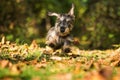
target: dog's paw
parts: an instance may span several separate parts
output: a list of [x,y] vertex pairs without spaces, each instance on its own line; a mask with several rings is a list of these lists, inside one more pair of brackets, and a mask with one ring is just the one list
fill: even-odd
[[49,47],[54,48],[56,46],[52,43],[51,43],[47,46],[51,46]]
[[71,49],[70,48],[66,48],[62,51],[66,53],[72,52],[71,51]]

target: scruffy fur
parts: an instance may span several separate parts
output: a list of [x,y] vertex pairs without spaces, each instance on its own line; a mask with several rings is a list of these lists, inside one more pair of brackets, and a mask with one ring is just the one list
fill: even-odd
[[68,13],[62,14],[55,13],[49,12],[48,15],[51,16],[56,16],[57,18],[56,22],[54,27],[50,28],[50,30],[48,32],[46,39],[46,44],[51,47],[55,50],[61,48],[62,48],[63,51],[68,53],[69,52],[71,51],[70,46],[71,48],[71,44],[73,41],[73,39],[71,35],[70,34],[71,30],[72,32],[73,27],[73,23],[75,19],[74,12],[74,6],[72,3],[72,7]]

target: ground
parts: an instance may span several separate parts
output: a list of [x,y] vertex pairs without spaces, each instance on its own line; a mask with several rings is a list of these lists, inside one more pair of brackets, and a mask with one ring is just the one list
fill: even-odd
[[47,47],[45,48],[38,46],[38,44],[34,41],[30,44],[32,45],[24,44],[18,44],[8,41],[5,40],[5,37],[3,37],[0,43],[0,80],[120,80],[120,48],[118,47],[117,49],[99,50],[80,50],[80,49],[76,47],[72,47],[72,52],[67,54],[62,52],[61,50],[58,50],[54,52]]

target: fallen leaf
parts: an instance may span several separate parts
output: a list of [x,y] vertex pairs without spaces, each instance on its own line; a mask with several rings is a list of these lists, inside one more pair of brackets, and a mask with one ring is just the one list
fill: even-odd
[[39,76],[35,76],[37,77],[34,77],[30,80],[41,80]]
[[1,79],[0,80],[15,80],[9,77],[5,77]]
[[58,74],[51,76],[50,76],[49,80],[72,80],[72,74],[70,73],[62,73],[64,74],[60,73],[62,74]]
[[5,44],[5,36],[3,36],[1,40],[1,44]]
[[101,67],[100,63],[96,62],[94,63],[93,64],[94,66],[98,71]]
[[98,73],[98,71],[93,71],[89,73],[88,73],[83,80],[107,80],[105,78]]
[[120,64],[120,60],[119,60],[112,62],[110,65],[114,67]]
[[37,68],[42,68],[40,67],[44,68],[48,65],[45,63],[39,63],[35,64],[36,69]]
[[8,65],[9,61],[7,60],[4,60],[0,61],[0,67],[3,68],[4,68]]
[[29,49],[33,49],[38,48],[38,46],[36,40],[33,40],[29,48]]
[[112,80],[120,80],[120,75],[117,75],[113,77]]
[[105,78],[106,80],[110,80],[112,77],[112,72],[113,74],[112,70],[113,71],[112,67],[108,66],[107,66],[103,68],[99,71],[99,74]]
[[77,47],[73,46],[72,48],[71,46],[71,51],[72,55],[77,55],[75,56],[80,55],[80,49]]
[[54,51],[51,47],[47,46],[46,47],[43,52],[43,53],[48,54],[52,54]]
[[10,41],[6,41],[6,45],[10,45]]
[[10,67],[10,73],[13,75],[18,75],[20,72],[17,67],[18,66],[14,65]]
[[81,69],[80,69],[82,64],[80,63],[76,63],[75,66],[74,74],[79,74]]
[[89,60],[91,61],[87,61],[84,66],[85,70],[86,70],[90,69],[91,65],[92,67],[93,61],[94,60]]
[[62,57],[57,56],[53,56],[49,59],[60,61],[62,60]]
[[76,45],[79,45],[80,43],[79,39],[75,37],[73,42],[75,46]]

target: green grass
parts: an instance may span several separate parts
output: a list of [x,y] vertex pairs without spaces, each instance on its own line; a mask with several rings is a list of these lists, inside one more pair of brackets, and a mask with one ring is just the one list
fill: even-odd
[[[107,80],[109,77],[105,75],[113,75],[109,78],[112,80],[117,77],[118,80],[120,77],[119,78],[120,72],[119,74],[120,68],[120,58],[119,54],[120,52],[120,48],[113,50],[102,50],[104,51],[98,50],[79,50],[78,52],[78,49],[74,48],[72,53],[69,53],[72,55],[63,55],[66,53],[62,53],[56,52],[58,54],[54,54],[47,52],[47,55],[44,51],[45,48],[42,48],[36,45],[36,43],[32,43],[32,45],[23,44],[19,45],[13,44],[5,44],[5,43],[1,45],[0,52],[0,80],[4,79],[4,80],[8,79],[19,80],[37,80],[35,79],[42,80],[56,80],[60,78],[60,79],[73,80],[87,80],[86,77],[90,77],[91,80],[92,80],[96,77],[100,80],[99,78],[101,77]],[[5,47],[6,46],[8,47]]]

